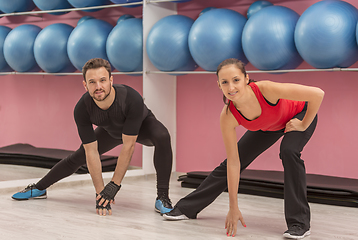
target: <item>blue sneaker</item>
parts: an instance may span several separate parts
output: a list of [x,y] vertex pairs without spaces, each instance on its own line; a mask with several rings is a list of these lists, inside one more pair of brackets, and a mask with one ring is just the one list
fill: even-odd
[[168,196],[161,195],[163,196],[157,197],[155,204],[155,211],[156,211],[162,214],[169,212],[173,209],[172,204]]
[[47,198],[47,194],[46,189],[44,190],[38,190],[35,186],[35,184],[29,184],[25,189],[19,192],[15,193],[12,197],[13,199],[18,200],[27,200],[31,198],[39,199],[43,199]]

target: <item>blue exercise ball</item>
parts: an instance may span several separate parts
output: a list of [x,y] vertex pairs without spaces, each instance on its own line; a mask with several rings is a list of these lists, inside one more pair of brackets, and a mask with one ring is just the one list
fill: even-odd
[[69,58],[72,63],[77,69],[81,71],[85,63],[89,60],[93,58],[102,58],[108,60],[106,52],[106,44],[107,38],[113,27],[109,23],[102,20],[96,19],[90,19],[85,21],[76,27],[72,32],[69,37],[67,45],[67,50]]
[[5,39],[4,46],[4,56],[6,61],[13,70],[20,72],[39,71],[40,69],[38,66],[34,56],[34,43],[36,38],[38,34],[41,30],[41,28],[35,25],[25,24],[26,25],[21,25],[15,28],[9,33]]
[[78,21],[76,26],[77,26],[87,20],[92,19],[96,19],[94,17],[90,16],[83,16],[85,17],[81,17]]
[[125,72],[138,71],[142,71],[143,57],[143,34],[142,19],[134,18],[129,19],[125,20],[115,26],[109,35],[107,39],[106,48],[108,58],[111,64],[119,71]]
[[[51,10],[68,9],[72,8],[72,7],[67,0],[32,0],[39,9],[44,11]],[[69,12],[53,12],[49,14],[58,15],[62,15],[67,13]]]
[[261,70],[293,69],[300,65],[303,60],[300,56],[295,46],[294,37],[295,27],[300,16],[294,11],[288,8],[281,6],[270,6],[261,10],[248,19],[243,31],[242,44],[245,55],[251,64]]
[[48,26],[43,29],[37,36],[34,43],[34,54],[36,61],[41,68],[45,71],[50,73],[67,72],[72,72],[76,70],[70,61],[67,52],[67,42],[70,35],[73,29],[73,27],[69,25],[61,23],[57,23]]
[[[125,4],[129,3],[142,2],[142,0],[110,0],[112,3],[117,4]],[[136,5],[122,6],[125,7],[130,7],[128,8],[134,7],[138,7],[143,5],[141,4],[134,4]]]
[[216,9],[215,7],[206,7],[208,8],[204,8],[199,14],[199,16],[200,16],[205,13],[211,10]]
[[5,39],[10,31],[11,31],[11,28],[4,26],[0,26],[0,70],[1,72],[5,72],[12,71],[12,70],[8,64],[7,63],[5,59],[3,51],[4,47],[4,43]]
[[178,1],[172,1],[174,2],[179,3],[188,2],[192,0],[176,0]]
[[358,19],[358,11],[355,7],[348,3],[343,1],[322,1],[314,4],[304,11],[297,23],[295,33],[295,41],[298,51],[304,60],[312,66],[316,68],[348,67],[355,63],[358,59],[358,48],[356,40],[356,26]]
[[22,12],[30,11],[34,9],[35,7],[35,5],[32,0],[0,0],[0,10],[5,13]]
[[194,60],[199,66],[208,71],[216,71],[218,65],[224,60],[228,58],[236,58],[246,63],[247,61],[242,48],[242,31],[246,22],[246,18],[238,12],[227,9],[213,9],[198,17],[192,26],[189,35],[189,48]]
[[[110,4],[109,0],[68,0],[68,1],[73,7],[78,8],[92,7],[97,6],[106,5]],[[101,10],[103,8],[97,8],[99,9],[85,10],[83,11],[89,12],[93,12]]]
[[247,12],[247,17],[248,19],[253,15],[262,9],[269,6],[273,6],[273,4],[267,1],[257,1],[253,3],[252,3],[248,9]]
[[134,16],[129,14],[124,14],[126,15],[122,15],[122,16],[118,18],[117,23],[118,24],[123,21],[128,19],[135,18]]
[[[155,67],[161,71],[192,70],[196,69],[196,65],[192,58],[188,45],[188,37],[190,29],[194,21],[188,17],[180,15],[171,15],[161,19],[153,25],[148,35],[146,45],[148,57]],[[194,63],[194,64],[188,66],[188,63]]]

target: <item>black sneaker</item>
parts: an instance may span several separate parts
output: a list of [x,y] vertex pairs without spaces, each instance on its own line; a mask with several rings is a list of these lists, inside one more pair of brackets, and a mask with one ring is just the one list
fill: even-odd
[[169,212],[173,209],[171,201],[167,195],[162,195],[156,198],[155,207],[155,211],[156,211],[162,214]]
[[163,215],[164,218],[168,220],[174,220],[172,221],[183,220],[188,220],[189,218],[184,214],[175,206],[173,210],[164,214]]
[[287,238],[294,239],[301,239],[311,234],[309,229],[303,229],[301,226],[297,225],[292,225],[288,230],[284,232],[283,236]]

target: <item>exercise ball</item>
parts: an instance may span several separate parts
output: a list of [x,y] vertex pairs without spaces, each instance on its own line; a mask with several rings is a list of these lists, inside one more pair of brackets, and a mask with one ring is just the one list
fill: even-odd
[[205,13],[211,10],[216,9],[215,7],[206,7],[208,8],[204,8],[199,14],[199,16],[200,16]]
[[[73,7],[78,8],[92,7],[97,6],[106,5],[111,3],[107,0],[68,0],[68,1]],[[98,11],[102,9],[103,8],[97,8],[99,9],[84,10],[82,11],[91,12]]]
[[135,18],[134,16],[129,14],[124,14],[126,15],[122,15],[122,16],[118,18],[117,23],[118,24],[123,21],[128,19]]
[[294,40],[294,33],[296,24],[300,16],[294,11],[288,8],[281,6],[270,6],[261,10],[248,19],[243,31],[242,44],[245,55],[251,64],[261,70],[293,69],[300,65],[303,60],[300,56],[296,48]]
[[[72,8],[72,7],[67,0],[32,0],[39,9],[44,11],[51,10],[67,9]],[[53,12],[49,14],[58,15],[62,15],[67,13],[69,12]]]
[[0,0],[0,10],[5,13],[22,12],[30,11],[34,9],[35,7],[35,5],[32,0]]
[[96,19],[94,17],[90,16],[83,16],[85,17],[81,17],[78,21],[76,26],[77,26],[87,20],[92,19]]
[[[113,3],[118,4],[125,4],[129,3],[142,2],[142,0],[109,0]],[[136,5],[122,6],[125,7],[130,7],[128,8],[134,7],[138,7],[143,5],[141,4],[134,4]]]
[[246,22],[246,18],[238,12],[227,9],[213,9],[198,17],[192,26],[189,35],[189,47],[192,57],[199,66],[208,71],[216,71],[218,65],[224,60],[228,58],[236,58],[246,63],[247,61],[242,48],[242,31]]
[[43,29],[37,36],[34,43],[34,54],[36,61],[41,68],[45,71],[50,73],[67,72],[71,72],[75,71],[75,68],[70,61],[67,52],[67,42],[70,35],[73,29],[73,27],[69,25],[61,23],[57,23],[48,26]]
[[143,34],[142,19],[135,18],[131,18],[123,21],[115,26],[109,35],[107,39],[106,48],[108,58],[111,64],[119,71],[125,72],[138,71],[142,71],[143,57]]
[[40,70],[36,62],[33,49],[35,40],[38,34],[41,30],[41,28],[35,25],[25,24],[26,25],[21,25],[11,30],[5,39],[4,46],[4,56],[6,61],[13,70],[20,72],[36,71]]
[[192,0],[190,0],[179,0],[175,1],[172,1],[177,3],[188,2]]
[[96,19],[90,19],[85,21],[79,25],[73,30],[68,39],[67,48],[68,55],[71,62],[77,69],[81,71],[85,63],[89,60],[93,58],[102,58],[108,60],[106,52],[106,44],[107,38],[113,27],[109,23],[102,20]]
[[4,26],[0,26],[0,71],[2,72],[13,71],[7,63],[5,59],[3,51],[4,47],[4,43],[5,39],[10,31],[11,31],[11,28]]
[[188,37],[190,29],[194,21],[188,17],[180,15],[171,15],[161,19],[153,25],[148,35],[146,45],[148,57],[155,67],[161,71],[192,70],[196,69],[196,64],[188,65],[188,63],[194,63],[191,56],[188,45]]
[[316,68],[348,67],[355,63],[358,59],[358,48],[356,40],[356,26],[358,19],[358,11],[355,7],[348,3],[343,1],[322,1],[314,4],[304,11],[297,23],[295,33],[295,41],[298,51],[304,60],[312,66]]
[[247,12],[247,18],[249,19],[252,15],[256,13],[262,9],[269,6],[273,6],[273,4],[267,1],[257,1],[253,3],[252,3],[248,9]]

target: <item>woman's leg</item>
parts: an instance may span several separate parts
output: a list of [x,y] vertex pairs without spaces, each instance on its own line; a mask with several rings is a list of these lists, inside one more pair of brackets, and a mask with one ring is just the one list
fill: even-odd
[[[79,149],[67,157],[58,162],[36,185],[36,189],[42,190],[47,188],[58,181],[64,178],[69,176],[78,170],[79,167],[86,164],[86,160],[85,153],[83,146],[81,145]],[[110,150],[116,146],[123,143],[121,139],[115,139],[108,134],[103,128],[99,127],[95,130],[96,137],[98,144],[98,150],[100,155]]]
[[[179,210],[189,218],[196,218],[198,213],[214,201],[223,191],[227,189],[227,160],[225,160],[217,167],[211,173],[200,185],[197,189],[179,201],[176,206]],[[241,138],[238,143],[238,148],[241,167],[241,172],[258,156],[272,145],[284,134],[283,131],[271,132],[255,131],[257,132],[247,131]]]
[[[284,193],[285,215],[286,221],[288,228],[294,225],[298,225],[307,231],[310,227],[310,210],[307,199],[306,172],[304,162],[300,157],[303,149],[311,137],[315,129],[317,122],[317,115],[316,117],[309,127],[304,132],[294,131],[286,133],[281,143],[280,152],[280,157],[282,161],[284,169]],[[302,120],[305,112],[303,112],[294,117]]]

